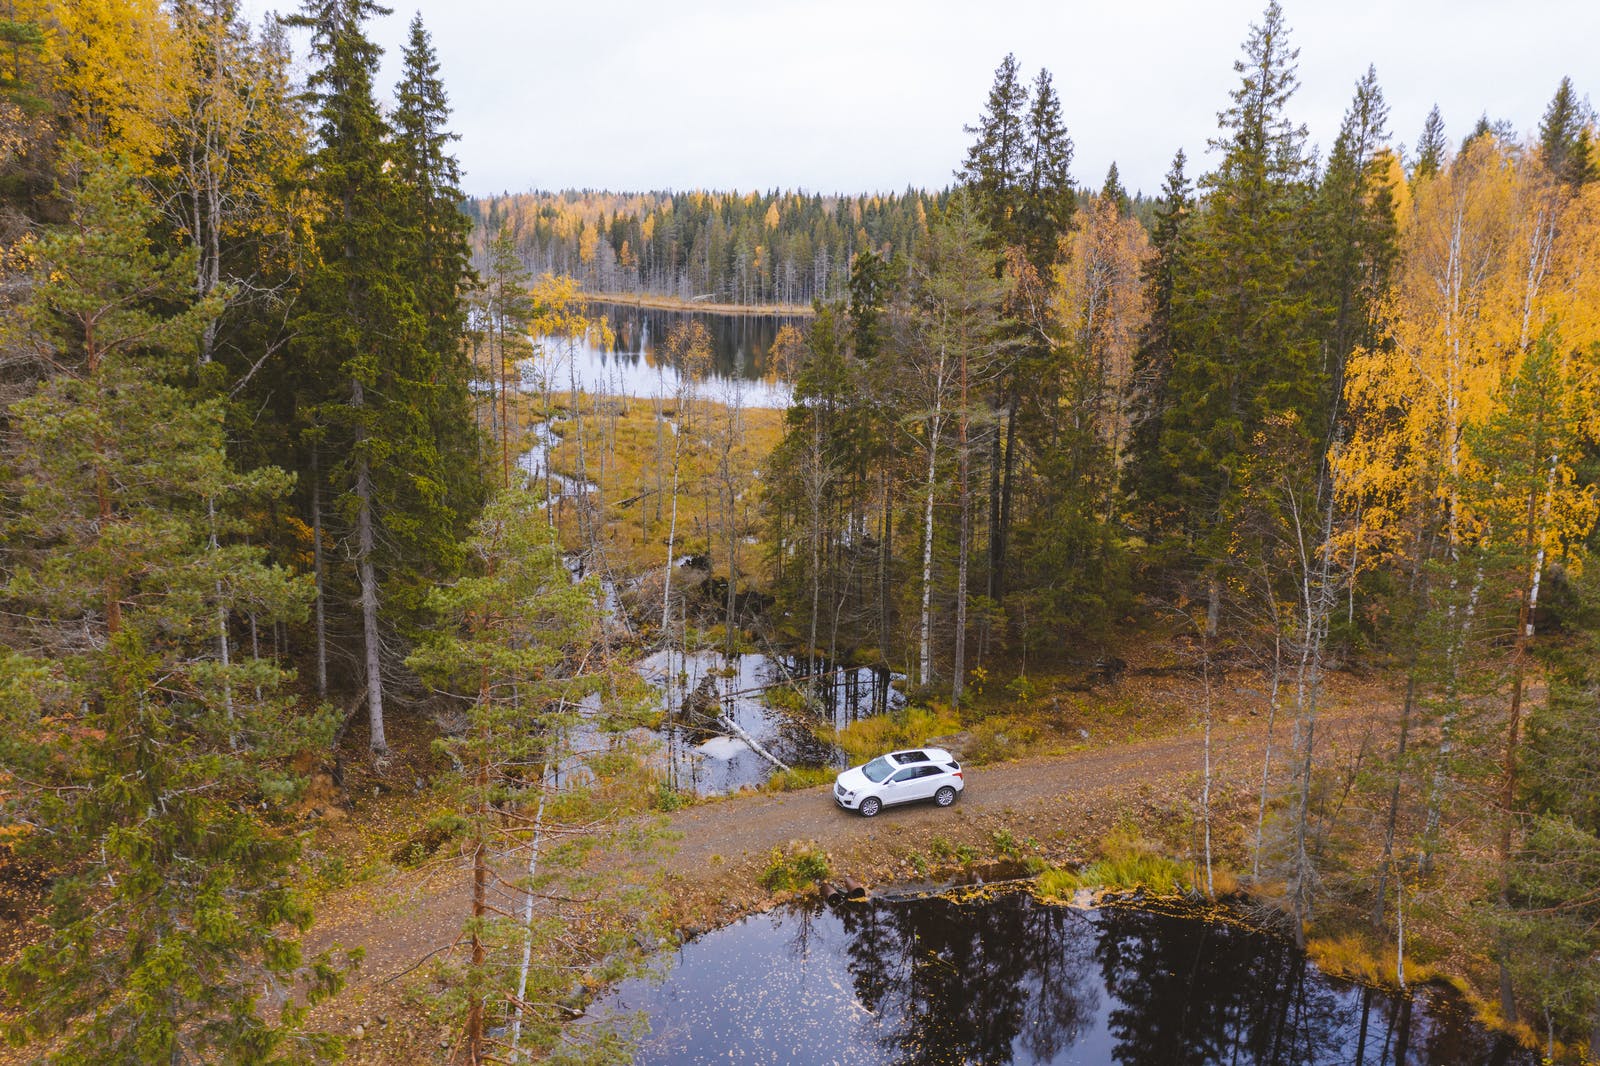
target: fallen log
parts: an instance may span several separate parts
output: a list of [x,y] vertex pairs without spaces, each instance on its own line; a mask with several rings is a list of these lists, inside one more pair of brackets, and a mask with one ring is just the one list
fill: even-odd
[[792,769],[763,747],[745,730],[724,713],[718,715],[717,720],[719,725],[745,743],[754,751],[783,772],[788,772]]

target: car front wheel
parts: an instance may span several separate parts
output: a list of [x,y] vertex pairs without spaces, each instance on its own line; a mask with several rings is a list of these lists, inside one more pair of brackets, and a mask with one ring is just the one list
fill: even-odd
[[950,786],[944,786],[939,789],[935,795],[936,803],[942,807],[948,807],[954,803],[957,795],[956,790]]
[[870,797],[862,801],[859,807],[859,811],[862,816],[870,818],[877,815],[881,809],[881,801],[875,797]]

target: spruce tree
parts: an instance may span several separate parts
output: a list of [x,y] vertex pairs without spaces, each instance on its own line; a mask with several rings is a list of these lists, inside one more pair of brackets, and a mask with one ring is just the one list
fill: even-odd
[[448,145],[458,137],[448,131],[449,107],[432,43],[419,14],[413,17],[403,52],[403,77],[396,90],[393,145],[396,177],[414,254],[410,257],[411,279],[424,323],[425,357],[438,368],[424,399],[445,472],[445,502],[457,524],[447,532],[454,540],[464,539],[470,519],[483,504],[486,483],[481,464],[471,461],[480,453],[469,390],[472,371],[463,342],[467,319],[467,293],[474,283],[469,242],[473,222],[461,211],[460,168]]
[[1061,116],[1060,103],[1048,71],[1041,69],[1035,81],[1025,127],[1026,175],[1018,209],[1018,238],[1034,270],[1042,277],[1049,277],[1058,255],[1058,241],[1070,229],[1077,202],[1070,171],[1074,147]]
[[1008,53],[997,70],[984,111],[977,125],[964,128],[967,133],[975,137],[962,168],[955,173],[958,181],[971,190],[977,210],[998,246],[1016,243],[1024,182],[1032,177],[1027,139],[1028,91],[1019,76],[1019,68],[1014,55]]
[[1357,83],[1354,99],[1345,114],[1311,208],[1317,258],[1308,279],[1321,323],[1327,381],[1320,424],[1330,448],[1338,424],[1346,362],[1353,348],[1373,344],[1377,301],[1385,294],[1396,253],[1396,221],[1388,182],[1387,109],[1372,66]]
[[[349,526],[357,581],[371,749],[376,756],[388,750],[384,729],[385,661],[385,633],[406,635],[431,581],[454,571],[461,561],[437,424],[440,360],[429,346],[428,302],[418,291],[413,255],[421,231],[396,204],[408,202],[406,188],[400,181],[387,126],[377,108],[372,85],[382,51],[364,36],[363,21],[388,10],[366,0],[315,0],[288,23],[310,29],[312,55],[320,64],[309,79],[319,121],[311,182],[327,207],[313,230],[318,255],[304,276],[297,350],[307,393],[301,422],[338,461],[327,466],[338,512]],[[428,163],[427,123],[420,123],[411,164]]]
[[1309,165],[1304,152],[1305,130],[1286,116],[1287,105],[1298,85],[1296,58],[1280,6],[1274,0],[1251,32],[1235,68],[1241,76],[1230,107],[1219,115],[1223,135],[1212,142],[1222,156],[1218,169],[1201,180],[1204,198],[1190,263],[1173,305],[1185,342],[1174,350],[1170,384],[1172,401],[1163,429],[1161,452],[1186,511],[1182,536],[1207,578],[1210,628],[1214,629],[1220,604],[1221,574],[1243,520],[1243,468],[1249,463],[1257,432],[1267,418],[1292,420],[1303,445],[1299,462],[1318,469],[1326,378],[1313,323],[1304,271],[1311,254],[1309,229],[1300,223],[1307,202]]
[[1416,148],[1416,160],[1413,170],[1413,181],[1421,180],[1438,173],[1444,163],[1447,146],[1444,133],[1444,123],[1439,109],[1436,104],[1429,112]]
[[1538,133],[1539,156],[1550,174],[1572,185],[1580,184],[1587,164],[1586,153],[1581,151],[1581,140],[1591,116],[1586,116],[1569,77],[1563,77],[1541,120]]
[[1132,205],[1127,192],[1120,179],[1117,165],[1114,160],[1110,165],[1100,193],[1101,198],[1116,205],[1119,214],[1125,215],[1129,213]]
[[1148,317],[1140,336],[1133,431],[1129,449],[1129,469],[1124,481],[1132,509],[1148,540],[1156,540],[1160,530],[1173,528],[1180,520],[1182,504],[1161,451],[1162,433],[1172,401],[1171,378],[1175,348],[1186,343],[1174,305],[1178,281],[1185,268],[1194,205],[1192,187],[1185,173],[1186,154],[1179,148],[1165,178],[1161,197],[1156,206],[1151,234],[1151,254],[1141,273]]

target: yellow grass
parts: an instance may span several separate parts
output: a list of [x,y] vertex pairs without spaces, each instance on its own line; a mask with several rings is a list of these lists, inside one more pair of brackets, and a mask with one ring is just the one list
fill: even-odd
[[[555,433],[562,438],[550,459],[553,472],[579,477],[579,440],[582,436],[582,476],[599,487],[603,507],[598,532],[612,568],[636,572],[664,565],[671,522],[674,437],[670,427],[657,425],[654,399],[610,398],[599,402],[597,411],[586,397],[581,402],[582,416],[574,420],[563,407],[556,407]],[[727,546],[720,500],[719,459],[730,413],[722,404],[696,400],[685,419],[669,400],[662,414],[686,429],[678,454],[678,510],[673,555],[708,554],[714,575],[727,573]],[[759,473],[782,435],[782,411],[749,408],[739,413],[731,462],[741,495],[736,505],[739,538],[738,563],[742,583],[763,578],[765,561],[759,546],[742,542],[761,533]],[[573,500],[559,503],[558,514],[565,541],[576,548],[580,532]]]
[[942,706],[926,707],[915,706],[893,714],[870,717],[854,722],[836,734],[825,727],[818,726],[820,739],[835,743],[847,753],[854,765],[889,751],[925,744],[931,738],[958,732],[961,727],[960,719],[954,711]]

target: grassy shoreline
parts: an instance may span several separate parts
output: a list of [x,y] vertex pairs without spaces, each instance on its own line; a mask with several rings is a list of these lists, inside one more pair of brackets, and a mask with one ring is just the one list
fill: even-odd
[[813,306],[801,304],[746,304],[705,301],[652,293],[618,294],[585,293],[585,298],[591,303],[673,311],[698,311],[723,315],[754,316],[811,317],[815,314]]

